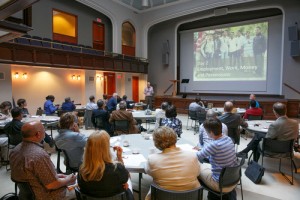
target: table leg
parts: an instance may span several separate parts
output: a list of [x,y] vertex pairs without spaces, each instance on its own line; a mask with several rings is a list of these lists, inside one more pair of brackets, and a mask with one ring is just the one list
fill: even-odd
[[139,173],[138,189],[138,190],[133,189],[134,192],[138,193],[139,199],[140,200],[142,200],[141,195],[141,185],[142,173]]

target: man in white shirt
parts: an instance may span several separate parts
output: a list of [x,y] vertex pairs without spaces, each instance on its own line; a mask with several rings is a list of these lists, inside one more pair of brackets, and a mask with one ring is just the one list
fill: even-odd
[[152,103],[153,95],[154,93],[153,88],[150,84],[150,82],[147,82],[147,86],[144,90],[145,98],[147,106],[148,104],[149,109],[152,109]]
[[168,102],[164,102],[161,104],[161,108],[160,109],[156,109],[155,112],[156,119],[155,128],[153,129],[157,129],[160,125],[160,120],[164,118],[165,118],[165,112],[169,105]]
[[98,108],[96,103],[95,102],[95,98],[92,94],[89,98],[90,102],[88,102],[86,106],[86,110],[93,110]]

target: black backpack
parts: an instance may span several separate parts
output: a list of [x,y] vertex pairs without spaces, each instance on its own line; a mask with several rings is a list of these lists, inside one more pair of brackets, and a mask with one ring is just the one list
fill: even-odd
[[0,198],[0,200],[18,200],[19,199],[18,196],[14,193],[9,193]]

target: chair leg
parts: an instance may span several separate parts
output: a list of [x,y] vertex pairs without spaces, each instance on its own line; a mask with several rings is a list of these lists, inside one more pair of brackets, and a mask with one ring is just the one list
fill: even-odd
[[243,191],[242,184],[242,180],[240,179],[241,194],[242,200],[243,200]]
[[292,158],[292,163],[295,170],[295,173],[297,173],[297,168],[295,163],[293,159]]
[[293,162],[291,158],[291,165],[290,163],[291,167],[290,165],[291,169],[292,179],[291,181],[281,170],[281,159],[280,157],[279,167],[279,171],[290,184],[293,185],[293,163],[292,165]]
[[187,122],[186,129],[189,130],[188,126],[189,118],[188,116]]

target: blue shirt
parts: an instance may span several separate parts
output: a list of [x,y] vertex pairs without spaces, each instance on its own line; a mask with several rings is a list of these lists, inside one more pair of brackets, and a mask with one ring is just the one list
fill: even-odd
[[69,163],[70,167],[77,168],[79,168],[80,164],[82,163],[82,159],[85,145],[87,140],[86,136],[80,133],[74,132],[72,130],[66,129],[61,129],[60,131],[59,129],[59,134],[55,139],[55,143],[58,148],[66,151],[68,155],[69,159]]
[[54,113],[58,108],[54,106],[52,101],[51,100],[47,100],[44,104],[44,111],[46,115],[49,115]]
[[161,123],[164,127],[165,126],[172,128],[179,137],[182,133],[182,123],[180,119],[176,118],[164,118]]
[[111,97],[108,101],[106,105],[109,112],[110,111],[116,110],[117,103],[117,99],[113,97]]
[[61,109],[64,111],[74,111],[76,107],[72,102],[64,102],[62,105]]
[[234,145],[231,138],[225,135],[224,135],[216,140],[214,140],[206,146],[201,150],[197,152],[198,160],[209,157],[209,160],[212,167],[212,177],[214,181],[219,182],[219,178],[222,168],[227,167],[236,166],[237,164],[236,159],[237,161]]

